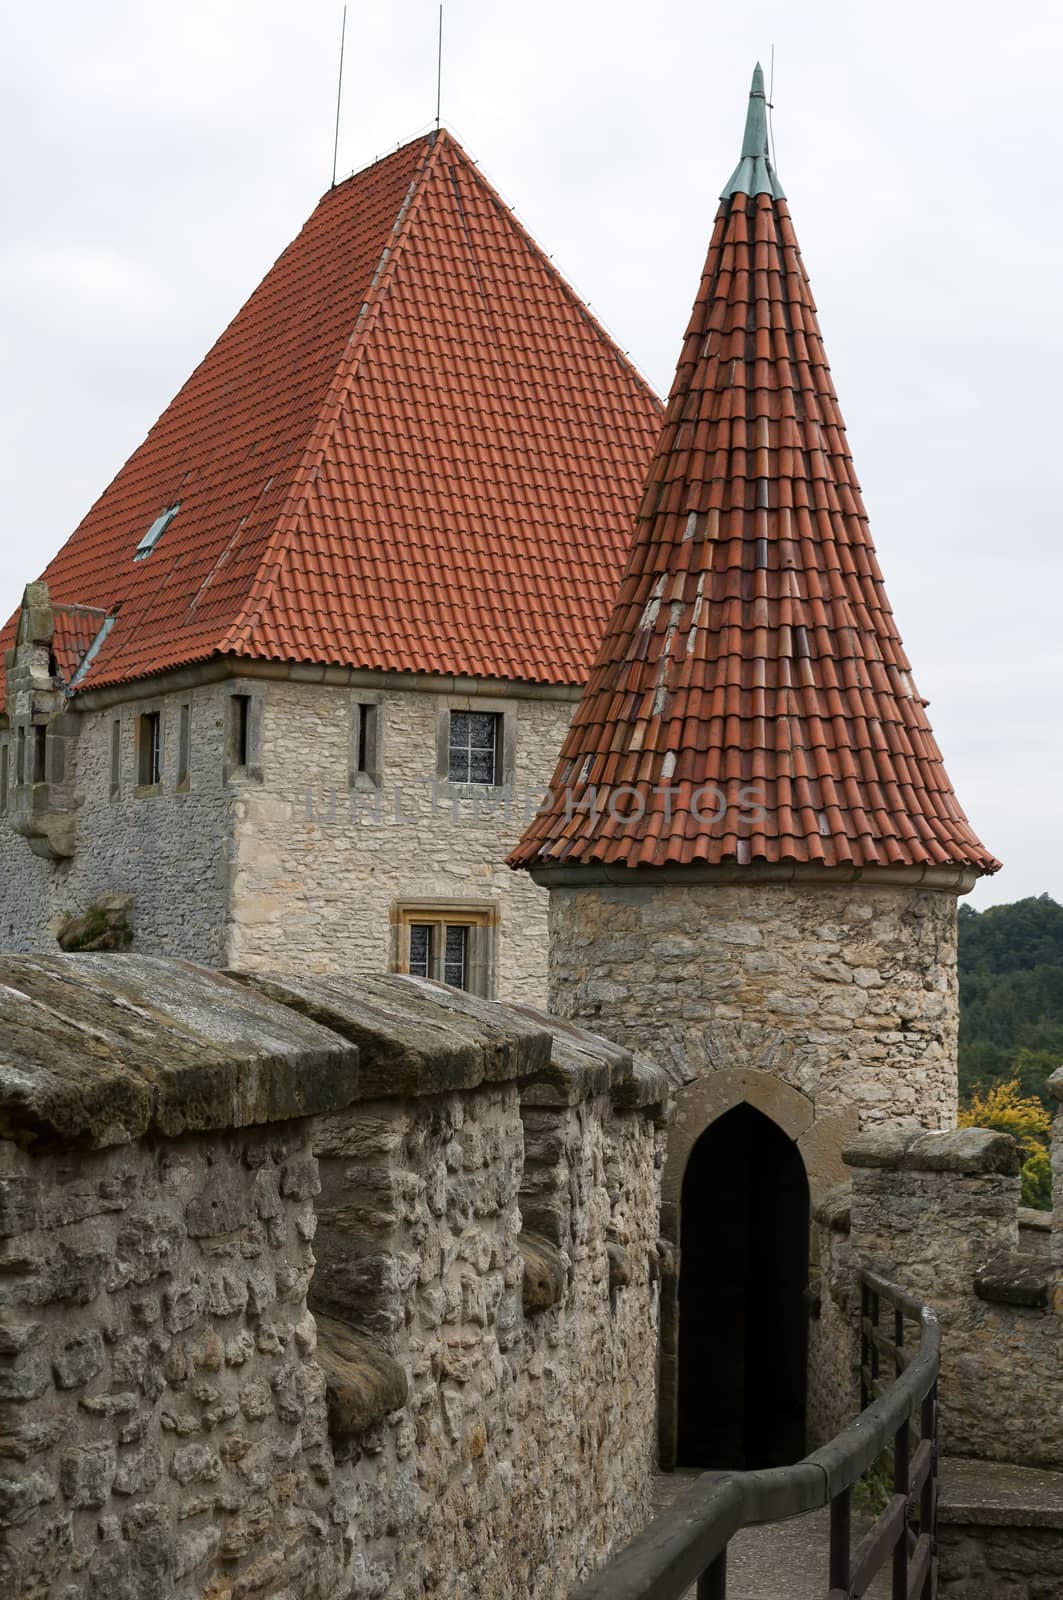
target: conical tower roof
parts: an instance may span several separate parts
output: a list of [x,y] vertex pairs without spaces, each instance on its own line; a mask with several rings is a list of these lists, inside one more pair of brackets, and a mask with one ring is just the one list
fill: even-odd
[[613,613],[557,766],[550,798],[510,858],[512,866],[678,867],[788,863],[853,869],[951,867],[985,874],[998,866],[968,824],[947,776],[885,593],[789,209],[769,157],[763,78],[758,65],[753,82],[742,157],[723,194]]

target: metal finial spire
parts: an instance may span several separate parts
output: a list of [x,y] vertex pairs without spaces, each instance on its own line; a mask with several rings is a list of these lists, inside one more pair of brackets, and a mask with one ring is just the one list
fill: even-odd
[[769,152],[767,110],[763,71],[759,61],[754,68],[740,162],[721,194],[721,199],[727,199],[736,194],[753,195],[767,193],[776,198],[784,198],[784,192],[775,175]]
[[342,85],[345,45],[345,36],[347,9],[348,5],[344,4],[341,31],[341,40],[339,58],[339,65],[333,158],[331,187],[335,187],[336,183],[342,92]]
[[438,23],[437,78],[437,96],[435,126],[437,131],[440,129],[441,111],[442,58],[443,46],[443,0],[440,0]]

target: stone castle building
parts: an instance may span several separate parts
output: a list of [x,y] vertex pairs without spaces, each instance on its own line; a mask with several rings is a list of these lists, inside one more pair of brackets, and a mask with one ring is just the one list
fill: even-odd
[[[255,467],[257,410],[240,433],[215,424],[269,354],[257,295],[24,604],[7,658],[5,913],[17,952],[0,957],[0,1586],[22,1600],[243,1600],[563,1600],[648,1520],[659,1467],[757,1468],[792,1462],[853,1419],[861,1369],[860,1274],[869,1269],[935,1306],[944,1337],[939,1400],[946,1449],[939,1538],[923,1594],[1046,1600],[1063,1586],[1063,1109],[1054,1123],[1052,1220],[1019,1211],[1019,1149],[1003,1134],[956,1128],[956,897],[998,865],[965,819],[946,774],[882,582],[787,203],[770,159],[758,67],[738,167],[725,187],[617,594],[604,566],[625,491],[603,450],[585,487],[573,447],[564,497],[535,461],[555,449],[532,367],[507,456],[484,466],[521,339],[491,292],[490,265],[517,299],[535,273],[592,376],[549,395],[577,445],[597,383],[628,427],[623,481],[634,484],[655,403],[444,134],[352,180],[397,229],[321,411]],[[133,889],[134,953],[61,957],[51,949],[62,909]],[[477,795],[525,779],[550,790],[504,865],[499,844],[520,820],[476,810]],[[345,197],[335,191],[258,294],[287,304],[289,256],[320,262]],[[447,803],[410,824],[372,813],[389,773]],[[464,310],[435,324],[443,345],[406,343],[402,307],[447,306],[461,279]],[[492,986],[534,994],[549,898],[549,1012],[459,991]],[[475,456],[466,524],[418,501]],[[255,519],[263,469],[290,473],[246,550],[231,515]],[[575,540],[587,504],[601,539],[579,545],[571,586],[554,565],[556,530]],[[181,422],[240,457],[194,468],[175,443]],[[421,357],[420,381],[458,388],[421,403],[393,378]],[[519,525],[476,497],[486,482],[522,495]],[[605,632],[581,697],[579,652],[598,606]],[[155,957],[156,947],[230,964],[239,977]],[[329,808],[333,767],[368,819]],[[398,435],[432,464],[421,479],[387,441]],[[136,561],[125,529],[161,502]],[[448,277],[467,236],[480,277]],[[1001,1467],[1008,1495],[990,1504],[984,1485]],[[294,368],[276,351],[276,405]],[[92,588],[93,563],[128,589]]]
[[51,950],[66,919],[127,900],[136,949],[247,969],[411,970],[481,992],[544,996],[547,896],[503,861],[541,797],[611,604],[661,408],[653,394],[451,136],[445,130],[409,144],[330,192],[36,584],[4,634],[6,715],[0,728],[0,939],[8,949]]
[[663,1293],[660,1389],[662,1460],[743,1466],[800,1455],[808,1411],[807,1381],[833,1390],[830,1320],[808,1323],[809,1212],[845,1175],[841,1150],[861,1127],[897,1117],[931,1130],[955,1126],[957,1021],[956,896],[998,865],[969,826],[950,785],[887,601],[787,202],[769,158],[763,78],[757,69],[739,166],[725,187],[616,603],[551,783],[551,796],[510,859],[550,890],[550,1008],[661,1063],[681,1085],[663,1180],[662,1229],[682,1265]]

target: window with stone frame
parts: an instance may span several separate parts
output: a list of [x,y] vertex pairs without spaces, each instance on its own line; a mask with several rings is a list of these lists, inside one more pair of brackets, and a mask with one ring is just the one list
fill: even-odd
[[231,766],[236,769],[245,769],[249,763],[251,700],[250,694],[234,693],[229,698],[230,727],[229,732],[229,749]]
[[383,705],[378,695],[375,699],[360,700],[356,697],[351,701],[350,783],[353,788],[377,787],[382,779],[382,753]]
[[392,969],[431,979],[489,998],[494,988],[494,946],[497,917],[494,908],[437,904],[399,905],[393,918],[394,942]]
[[449,715],[448,778],[452,783],[496,785],[501,782],[502,741],[502,715],[494,712],[462,711],[452,710]]

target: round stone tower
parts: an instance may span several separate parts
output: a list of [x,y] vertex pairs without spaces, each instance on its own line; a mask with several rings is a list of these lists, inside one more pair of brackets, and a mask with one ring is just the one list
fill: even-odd
[[[763,77],[755,72],[741,160],[724,191],[613,615],[557,765],[550,798],[510,859],[550,889],[550,1006],[668,1065],[681,1089],[664,1172],[663,1230],[682,1246],[678,1321],[665,1313],[662,1390],[665,1447],[695,1465],[744,1465],[793,1454],[798,1428],[755,1446],[748,1398],[713,1445],[684,1434],[669,1363],[683,1362],[681,1324],[708,1338],[712,1320],[792,1319],[801,1263],[770,1252],[794,1217],[807,1245],[808,1204],[844,1176],[840,1148],[856,1127],[901,1115],[934,1129],[954,1123],[956,1107],[956,897],[998,864],[977,839],[953,793],[887,602],[788,207],[768,156]],[[797,1348],[789,1350],[790,1387],[763,1404],[800,1411]],[[754,1257],[761,1246],[774,1288],[758,1295]],[[725,1384],[742,1389],[740,1362],[721,1356]],[[686,1301],[682,1281],[694,1251],[701,1265]],[[689,1412],[709,1403],[692,1390]]]

